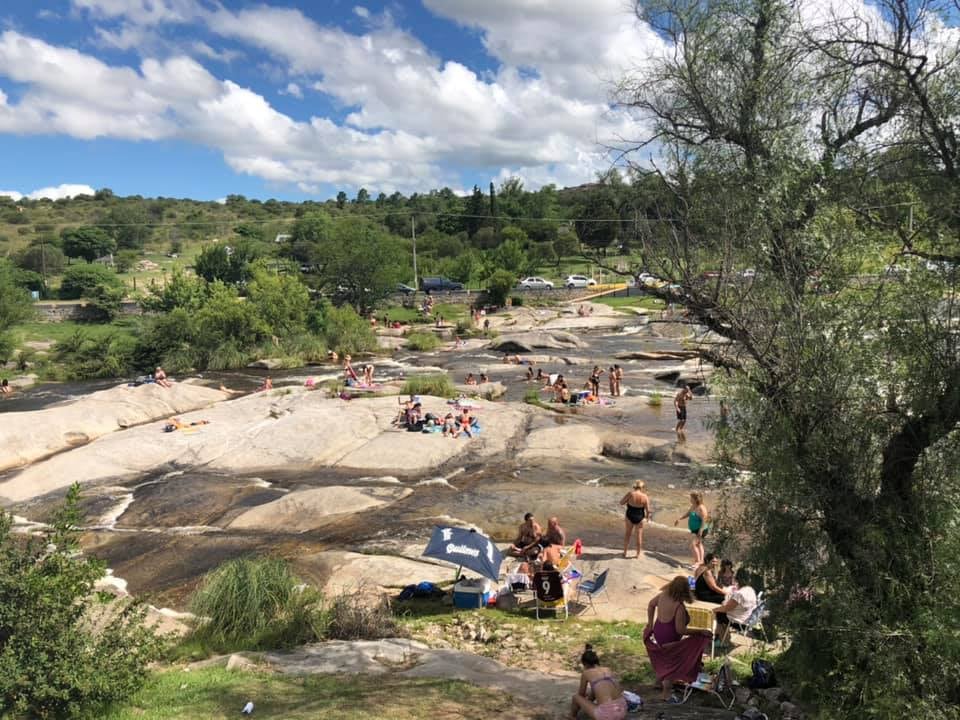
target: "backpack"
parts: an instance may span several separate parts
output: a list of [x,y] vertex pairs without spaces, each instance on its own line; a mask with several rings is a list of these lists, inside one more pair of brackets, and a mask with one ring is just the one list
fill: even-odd
[[776,686],[776,678],[773,666],[769,661],[760,658],[753,660],[751,667],[752,671],[752,677],[747,680],[747,686],[752,689],[760,689],[774,687]]

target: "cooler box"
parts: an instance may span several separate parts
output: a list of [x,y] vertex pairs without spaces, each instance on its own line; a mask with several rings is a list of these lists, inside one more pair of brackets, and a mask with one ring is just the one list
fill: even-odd
[[486,579],[461,579],[453,588],[453,606],[461,609],[473,609],[482,608],[486,606],[493,594],[492,584]]

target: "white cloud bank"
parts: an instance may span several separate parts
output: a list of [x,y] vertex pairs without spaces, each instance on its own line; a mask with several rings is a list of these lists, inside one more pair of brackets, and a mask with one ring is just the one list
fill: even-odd
[[95,190],[91,186],[83,184],[63,184],[53,187],[47,187],[35,190],[26,194],[16,191],[0,190],[0,196],[5,196],[17,201],[25,198],[31,200],[47,199],[54,200],[74,197],[80,195],[87,195],[94,196]]

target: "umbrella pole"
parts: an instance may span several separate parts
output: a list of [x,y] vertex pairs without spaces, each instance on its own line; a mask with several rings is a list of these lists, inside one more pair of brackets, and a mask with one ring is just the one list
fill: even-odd
[[461,564],[458,568],[455,578],[455,582],[458,582],[461,576],[462,572],[462,566]]

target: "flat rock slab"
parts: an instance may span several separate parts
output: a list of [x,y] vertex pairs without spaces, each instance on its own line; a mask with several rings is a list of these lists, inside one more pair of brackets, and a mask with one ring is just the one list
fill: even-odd
[[[346,593],[365,592],[373,599],[378,598],[381,591],[396,594],[398,588],[424,581],[436,583],[445,583],[454,579],[456,568],[449,564],[438,564],[392,555],[378,555],[340,551],[326,551],[296,558],[295,565],[299,575],[314,583],[330,596]],[[414,556],[419,556],[426,545],[426,539],[417,548]]]
[[264,654],[263,660],[274,666],[278,671],[291,674],[382,674],[414,661],[425,653],[433,652],[426,645],[412,640],[400,638],[391,638],[375,641],[332,641],[307,645],[290,652]]
[[574,334],[559,330],[550,331],[534,331],[511,334],[505,334],[493,340],[488,347],[492,350],[502,352],[518,352],[529,353],[539,348],[552,349],[586,348],[586,343]]
[[525,448],[519,453],[519,459],[525,461],[547,459],[564,460],[572,457],[585,458],[600,454],[603,448],[603,438],[594,427],[585,423],[569,422],[563,425],[548,426],[531,431],[526,439]]
[[[17,502],[65,488],[72,483],[110,482],[137,477],[151,471],[193,467],[231,473],[261,473],[280,467],[296,472],[328,467],[419,478],[456,459],[483,458],[499,454],[524,430],[529,408],[474,400],[483,432],[475,438],[446,438],[439,434],[409,433],[391,426],[398,410],[396,397],[345,400],[326,398],[324,393],[297,388],[283,388],[222,403],[200,412],[179,415],[184,422],[207,420],[208,424],[164,434],[162,423],[154,423],[116,432],[28,467],[0,485],[0,499]],[[422,399],[425,411],[446,414],[446,399],[426,396]],[[5,450],[15,445],[7,440]]]
[[292,492],[276,500],[252,508],[244,512],[229,523],[228,527],[235,529],[252,529],[284,533],[300,533],[320,527],[342,515],[387,505],[412,494],[413,489],[394,487],[364,487],[332,486]]
[[4,422],[0,424],[0,470],[21,466],[119,430],[207,407],[225,399],[229,396],[217,390],[190,383],[175,383],[168,389],[150,383],[134,387],[123,385],[93,393],[80,399],[40,410],[4,414]]

